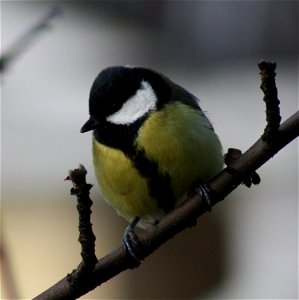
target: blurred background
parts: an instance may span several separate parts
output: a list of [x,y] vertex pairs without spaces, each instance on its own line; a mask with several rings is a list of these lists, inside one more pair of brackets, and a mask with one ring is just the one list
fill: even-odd
[[[77,266],[81,260],[77,228],[78,222],[75,199],[69,195],[70,183],[63,181],[69,170],[83,163],[88,171],[88,181],[94,185],[91,196],[94,201],[92,220],[96,237],[97,257],[103,256],[119,246],[123,230],[127,224],[100,198],[93,171],[91,156],[91,134],[80,134],[79,130],[88,117],[88,99],[90,86],[98,73],[107,66],[121,64],[140,65],[160,71],[199,97],[221,140],[225,152],[230,146],[245,150],[259,138],[265,125],[264,106],[257,63],[263,59],[277,62],[277,82],[283,121],[298,109],[298,1],[95,1],[91,2],[1,1],[1,54],[8,53],[14,43],[55,6],[61,10],[17,57],[7,64],[1,79],[1,249],[1,299],[32,298],[59,280]],[[263,181],[259,186],[248,189],[242,186],[198,221],[198,225],[174,238],[152,255],[136,270],[124,272],[83,297],[85,299],[135,298],[186,299],[254,299],[298,299],[298,141],[289,145],[258,171]]]

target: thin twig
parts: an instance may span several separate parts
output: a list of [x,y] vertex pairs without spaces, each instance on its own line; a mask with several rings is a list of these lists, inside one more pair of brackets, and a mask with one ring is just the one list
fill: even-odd
[[81,251],[82,261],[78,267],[70,274],[68,278],[71,285],[75,288],[78,286],[78,282],[84,281],[92,270],[97,262],[97,258],[95,254],[95,242],[96,238],[92,230],[92,226],[90,218],[92,212],[91,207],[93,203],[89,196],[89,192],[92,187],[91,184],[86,183],[86,177],[87,171],[83,165],[79,165],[79,168],[69,171],[69,174],[65,180],[71,180],[73,184],[73,188],[71,190],[71,195],[76,195],[77,199],[77,207],[79,215],[79,241],[81,245]]
[[24,52],[24,51],[32,42],[38,35],[42,31],[48,27],[51,20],[52,19],[60,14],[61,12],[60,8],[56,7],[52,7],[35,23],[20,37],[3,53],[1,54],[0,59],[0,72],[2,73],[7,69],[11,62],[15,60],[18,56]]
[[262,136],[262,140],[269,144],[274,143],[280,124],[281,119],[279,106],[280,102],[278,98],[278,94],[277,89],[275,82],[275,78],[276,74],[275,71],[276,67],[276,63],[261,61],[258,65],[261,71],[261,80],[262,82],[260,87],[264,93],[264,97],[263,99],[266,104],[266,117],[267,125]]

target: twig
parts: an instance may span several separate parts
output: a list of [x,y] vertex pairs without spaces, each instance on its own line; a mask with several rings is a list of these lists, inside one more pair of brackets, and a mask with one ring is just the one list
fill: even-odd
[[76,289],[79,282],[85,281],[97,262],[97,258],[95,254],[95,242],[96,238],[92,230],[92,225],[90,221],[90,217],[92,212],[91,207],[93,203],[89,196],[89,192],[93,185],[86,183],[86,177],[87,171],[83,165],[79,165],[79,168],[69,171],[69,174],[65,180],[71,180],[74,186],[71,190],[71,195],[76,195],[78,204],[77,205],[79,216],[79,241],[81,245],[81,251],[82,261],[78,267],[68,277],[70,284]]
[[264,93],[264,97],[263,99],[266,104],[266,117],[267,125],[262,136],[262,140],[269,144],[274,143],[277,134],[281,119],[279,106],[280,102],[278,98],[277,87],[276,89],[275,78],[276,74],[275,71],[276,67],[276,63],[261,61],[258,65],[261,71],[261,88]]
[[36,38],[38,34],[49,26],[50,20],[60,14],[61,10],[57,7],[53,7],[48,11],[34,24],[20,37],[14,42],[6,52],[1,54],[0,61],[0,73],[4,72],[8,67],[10,63],[18,57],[32,42]]
[[[283,123],[275,133],[275,143],[265,143],[261,138],[249,149],[242,155],[238,158],[230,161],[229,166],[212,179],[209,184],[216,196],[212,204],[212,206],[222,200],[248,177],[248,174],[252,174],[279,151],[299,135],[299,112],[297,112]],[[139,255],[141,259],[144,259],[168,240],[180,232],[187,228],[200,216],[206,212],[206,207],[202,200],[201,194],[196,194],[168,214],[160,221],[155,230],[147,231],[137,234],[140,243],[143,250]],[[83,285],[74,290],[70,284],[67,276],[34,299],[38,300],[43,299],[74,299],[79,297],[128,268],[133,268],[131,257],[127,253],[123,247],[120,247],[98,261],[95,267],[90,273],[88,278],[89,286]]]
[[[227,166],[226,171],[232,175],[237,175],[238,173],[235,169],[231,167],[233,162],[241,157],[242,153],[241,150],[232,148],[229,148],[227,153],[226,153],[224,157],[224,161]],[[254,173],[249,174],[244,178],[243,183],[243,184],[249,188],[250,188],[252,184],[257,185],[259,184],[261,180],[259,174],[258,176],[257,172],[252,172]]]

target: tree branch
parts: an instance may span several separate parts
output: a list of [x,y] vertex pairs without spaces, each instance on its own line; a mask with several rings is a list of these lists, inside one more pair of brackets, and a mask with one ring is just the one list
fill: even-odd
[[7,51],[1,54],[0,59],[0,73],[4,72],[13,61],[24,52],[24,51],[40,33],[48,27],[52,19],[60,14],[61,10],[57,7],[52,7],[35,23],[21,36],[13,43]]
[[[237,159],[230,162],[229,167],[225,169],[212,179],[209,184],[215,195],[212,206],[222,200],[247,178],[289,143],[297,137],[299,133],[299,112],[297,111],[275,131],[275,143],[267,143],[261,138],[241,156]],[[135,267],[130,256],[126,251],[123,246],[121,246],[99,260],[92,271],[88,275],[88,280],[79,283],[81,287],[74,289],[66,276],[47,290],[35,298],[36,300],[45,299],[74,299],[79,297],[125,270],[131,268]],[[201,194],[197,194],[183,203],[164,217],[154,229],[137,234],[142,250],[138,255],[141,259],[145,258],[167,241],[180,232],[192,225],[197,218],[206,212],[206,208],[203,202]]]

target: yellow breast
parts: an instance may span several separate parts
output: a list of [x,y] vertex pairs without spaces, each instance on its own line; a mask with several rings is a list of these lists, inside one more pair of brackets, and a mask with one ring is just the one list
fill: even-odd
[[159,169],[161,173],[168,173],[172,181],[172,187],[175,196],[178,201],[182,199],[194,184],[200,182],[206,182],[222,169],[223,165],[223,159],[222,148],[219,139],[212,129],[208,120],[201,111],[194,109],[179,102],[174,102],[169,105],[165,105],[164,109],[156,112],[146,121],[140,132],[136,141],[138,146],[144,149],[148,158],[158,162]]
[[130,222],[137,216],[147,220],[148,222],[153,223],[162,216],[162,212],[158,207],[156,201],[150,197],[146,178],[141,177],[137,169],[133,165],[130,159],[125,156],[122,151],[108,147],[99,143],[93,137],[93,158],[96,176],[100,187],[101,192],[105,200],[113,206],[116,211],[128,221]]
[[[195,184],[201,181],[207,181],[223,167],[223,157],[220,143],[215,133],[211,130],[209,122],[202,113],[179,102],[175,102],[170,105],[166,104],[163,110],[152,113],[140,129],[135,142],[136,148],[145,151],[146,157],[157,163],[160,174],[168,174],[171,179],[171,186],[177,202],[181,201]],[[96,174],[103,196],[116,210],[122,216],[129,221],[138,216],[150,222],[153,222],[164,214],[159,208],[156,200],[151,197],[146,178],[142,177],[131,161],[122,151],[108,147],[99,143],[93,137],[93,156]]]

